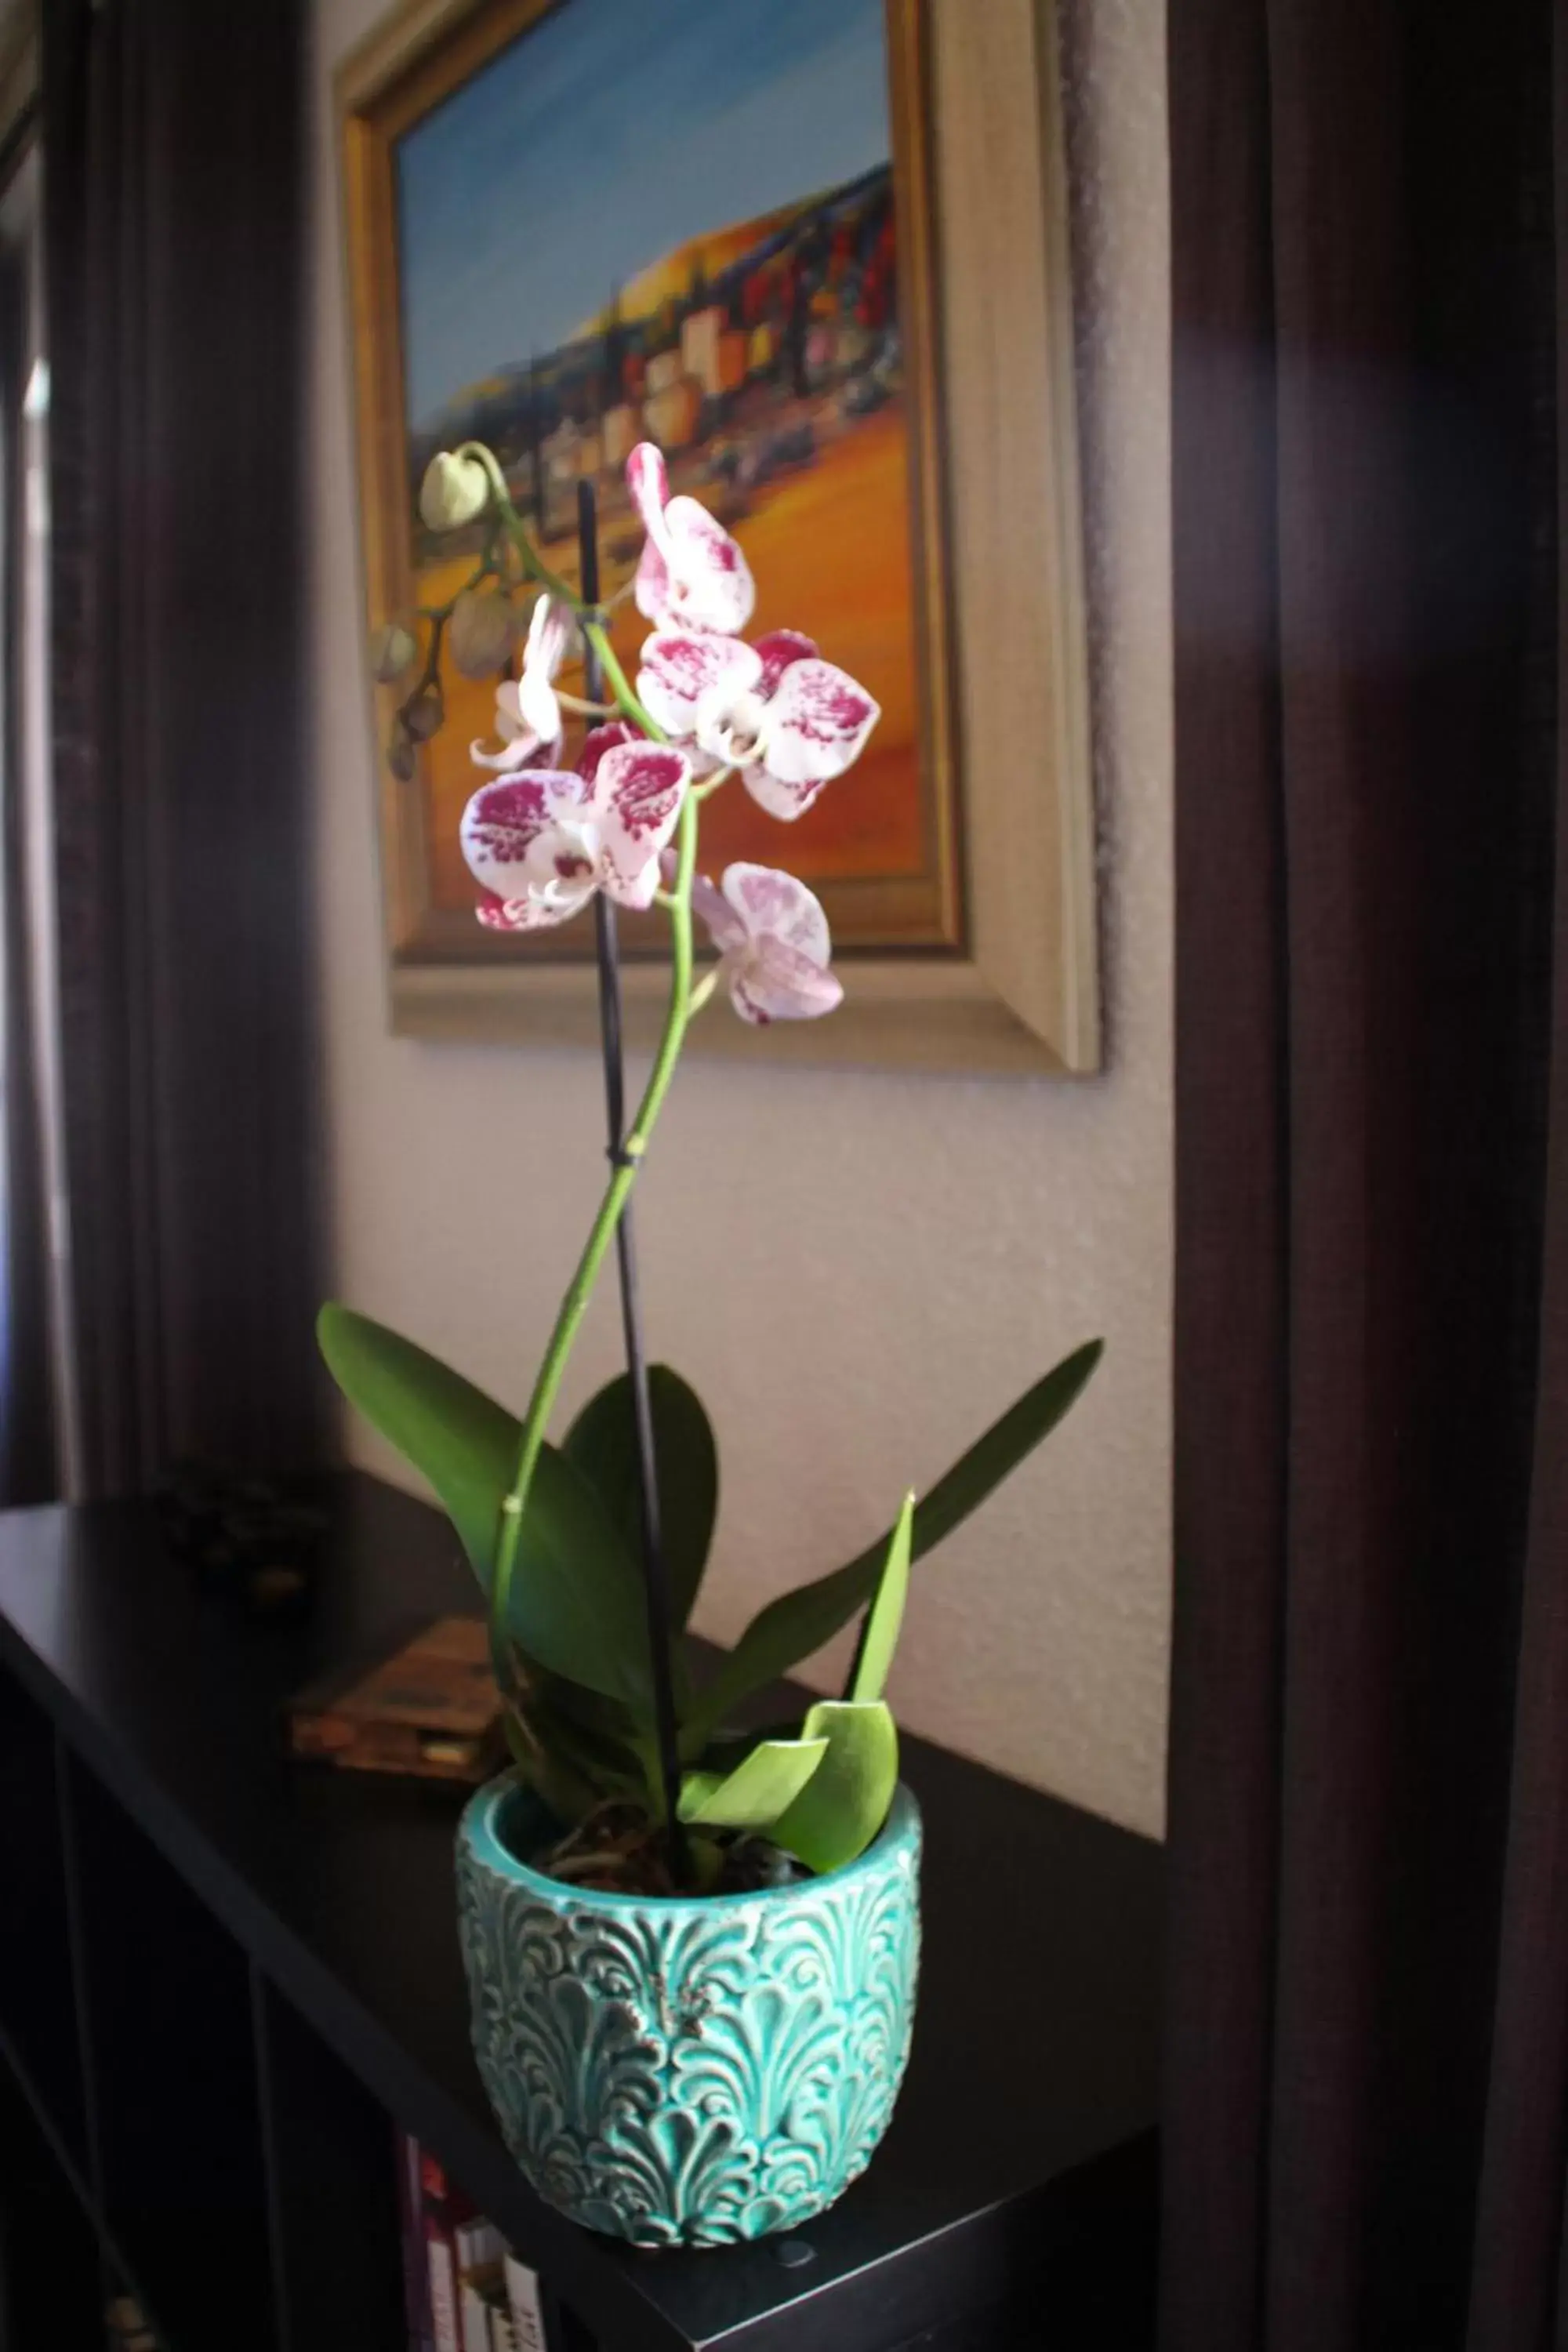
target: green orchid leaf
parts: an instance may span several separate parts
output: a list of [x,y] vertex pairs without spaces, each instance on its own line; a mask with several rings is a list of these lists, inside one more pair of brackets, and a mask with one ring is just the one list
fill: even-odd
[[693,1891],[700,1895],[713,1893],[722,1874],[726,1856],[724,1844],[716,1838],[699,1834],[687,1839],[687,1854]]
[[[690,1710],[682,1737],[682,1756],[694,1759],[739,1703],[814,1654],[844,1627],[874,1593],[895,1532],[891,1530],[847,1566],[777,1599],[758,1613]],[[1103,1353],[1103,1341],[1094,1340],[1076,1350],[1021,1397],[958,1461],[916,1507],[911,1524],[910,1559],[921,1558],[952,1531],[1060,1422],[1086,1386]]]
[[344,1307],[328,1303],[320,1312],[317,1328],[321,1353],[343,1394],[431,1485],[451,1519],[475,1573],[488,1587],[499,1529],[500,1505],[515,1470],[521,1426],[509,1411],[437,1359],[379,1324]]
[[509,1710],[503,1721],[507,1744],[521,1778],[534,1790],[550,1813],[563,1829],[584,1817],[597,1801],[601,1792],[552,1752],[543,1748],[531,1739],[517,1718]]
[[678,1809],[682,1822],[698,1826],[765,1832],[795,1803],[827,1752],[827,1739],[820,1738],[761,1742],[728,1776],[704,1772],[692,1773],[684,1779]]
[[616,1699],[542,1671],[534,1662],[519,1657],[520,1677],[524,1685],[524,1705],[530,1709],[539,1708],[550,1720],[562,1722],[570,1735],[607,1759],[624,1758],[635,1746],[645,1727],[633,1712]]
[[[708,1558],[717,1511],[719,1479],[717,1449],[710,1419],[696,1391],[668,1366],[654,1364],[648,1374],[663,1553],[670,1591],[672,1623],[678,1631],[687,1624]],[[577,1416],[564,1440],[563,1450],[596,1488],[633,1559],[640,1559],[643,1542],[638,1447],[630,1377],[623,1373],[598,1391]]]
[[[641,1717],[647,1705],[648,1674],[646,1621],[638,1570],[594,1488],[563,1453],[546,1444],[535,1469],[507,1612],[509,1635],[532,1662],[570,1681],[625,1702]],[[323,1307],[317,1327],[323,1355],[345,1396],[430,1482],[451,1518],[482,1590],[489,1592],[501,1504],[513,1478],[521,1429],[513,1416],[437,1359],[386,1328],[342,1306]]]
[[[521,1730],[542,1751],[593,1789],[596,1798],[642,1792],[645,1776],[637,1744],[637,1726],[629,1710],[554,1676],[531,1673],[525,1690],[514,1704]],[[584,1702],[604,1712],[602,1717],[584,1708]]]
[[646,1612],[640,1575],[595,1490],[564,1454],[546,1444],[535,1466],[507,1610],[508,1630],[526,1654],[551,1673],[624,1703],[640,1721],[647,1717],[650,1685]]
[[722,1732],[710,1739],[700,1753],[689,1759],[694,1769],[708,1770],[720,1780],[737,1768],[755,1747],[768,1740],[792,1740],[798,1736],[800,1717],[798,1708],[792,1714],[747,1729]]
[[909,1581],[915,1494],[909,1492],[889,1542],[875,1595],[868,1609],[859,1647],[846,1696],[850,1702],[871,1703],[880,1699],[902,1622]]
[[898,1738],[892,1713],[882,1702],[823,1701],[809,1708],[802,1728],[802,1741],[824,1740],[826,1751],[806,1787],[768,1832],[772,1842],[821,1874],[837,1869],[858,1857],[879,1832],[887,1818],[898,1779]]

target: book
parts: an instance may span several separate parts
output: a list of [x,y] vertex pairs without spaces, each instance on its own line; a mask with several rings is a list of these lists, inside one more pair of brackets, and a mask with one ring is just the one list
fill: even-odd
[[504,2272],[507,2295],[517,2352],[550,2352],[543,2302],[538,2273],[510,2252],[505,2258]]
[[465,2352],[460,2334],[455,2268],[450,2243],[437,2232],[428,2233],[426,2248],[430,2292],[430,2304],[436,2352]]
[[470,2237],[495,2249],[490,2258],[473,2267],[464,2268],[459,2255],[459,2277],[462,2299],[463,2352],[491,2352],[491,2311],[498,2305],[505,2309],[506,2300],[501,2258],[504,2249],[499,2232],[487,2221],[470,2226]]
[[347,1768],[478,1784],[489,1776],[502,1757],[501,1710],[493,1679],[487,1624],[479,1618],[450,1617],[436,1621],[377,1665],[335,1676],[300,1694],[286,1710],[286,1737],[291,1753]]
[[489,2305],[478,2286],[471,2282],[464,2284],[462,2290],[462,2352],[492,2352]]
[[423,2211],[422,2154],[417,2139],[398,2126],[395,2138],[400,2234],[409,2352],[435,2352]]
[[491,2273],[500,2280],[505,2247],[500,2231],[484,2217],[477,2216],[458,2224],[454,2233],[454,2246],[458,2273],[463,2280],[486,2279]]
[[461,2282],[458,2263],[457,2238],[459,2230],[476,2219],[476,2208],[449,2179],[439,2161],[426,2149],[420,2148],[421,2217],[429,2295],[431,2332],[436,2352],[465,2352],[462,2337]]
[[396,2137],[400,2213],[405,2224],[403,2245],[409,2343],[420,2352],[558,2352],[563,2340],[547,2316],[548,2303],[537,2273],[510,2251],[499,2229],[452,2182],[439,2161],[411,2135],[400,2130]]

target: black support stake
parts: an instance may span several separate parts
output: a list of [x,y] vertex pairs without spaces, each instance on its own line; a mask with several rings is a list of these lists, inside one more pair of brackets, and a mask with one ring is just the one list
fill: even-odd
[[[678,1811],[680,1773],[671,1652],[673,1634],[668,1581],[663,1549],[653,1424],[637,1265],[632,1202],[626,1201],[617,1223],[616,1240],[624,1336],[637,1433],[645,1596],[660,1774],[671,1872],[678,1887],[687,1881],[686,1843]],[[624,1150],[626,1127],[622,1003],[616,908],[603,889],[595,898],[601,1028],[610,1160],[618,1165]],[[599,593],[598,543],[595,494],[592,483],[580,480],[577,492],[581,592],[585,604],[596,604]],[[595,648],[585,645],[585,695],[590,701],[602,699],[603,681]]]

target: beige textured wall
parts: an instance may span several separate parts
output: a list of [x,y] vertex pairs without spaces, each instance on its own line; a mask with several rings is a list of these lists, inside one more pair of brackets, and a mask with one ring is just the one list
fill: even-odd
[[[889,1693],[909,1726],[1127,1823],[1160,1828],[1168,1614],[1171,796],[1163,0],[1070,0],[1062,23],[1074,170],[1111,1069],[1092,1083],[940,1079],[686,1066],[638,1198],[653,1344],[699,1385],[719,1425],[725,1469],[721,1528],[699,1625],[725,1637],[781,1586],[838,1563],[884,1524],[905,1482],[925,1483],[1040,1370],[1084,1336],[1105,1333],[1109,1357],[1087,1399],[1045,1451],[920,1571]],[[338,1294],[455,1359],[471,1376],[518,1403],[602,1179],[599,1072],[584,1056],[394,1040],[384,1022],[369,742],[363,686],[348,372],[330,82],[333,64],[378,16],[384,0],[317,0],[317,259],[311,452],[316,473],[319,838]],[[604,1299],[574,1363],[569,1404],[616,1368],[616,1329]],[[400,1466],[356,1427],[354,1456],[395,1476]]]

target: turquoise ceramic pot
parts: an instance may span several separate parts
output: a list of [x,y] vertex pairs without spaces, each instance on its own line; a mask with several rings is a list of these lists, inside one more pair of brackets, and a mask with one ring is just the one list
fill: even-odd
[[920,1817],[914,1799],[900,1786],[881,1835],[859,1859],[832,1874],[761,1892],[694,1900],[587,1892],[552,1879],[518,1859],[550,1834],[534,1798],[510,1775],[479,1790],[464,1811],[457,1847],[460,1923],[479,2067],[510,2151],[537,2191],[581,2224],[646,2245],[724,2244],[800,2225],[830,2205],[866,2167],[889,2122],[908,2057],[918,1967]]

